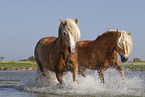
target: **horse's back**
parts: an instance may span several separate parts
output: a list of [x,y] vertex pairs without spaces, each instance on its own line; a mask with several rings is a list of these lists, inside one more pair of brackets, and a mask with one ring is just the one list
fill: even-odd
[[36,50],[46,46],[52,42],[57,38],[55,37],[47,37],[40,39],[37,44],[35,48],[35,53],[38,51]]
[[46,45],[47,45],[54,41],[56,38],[57,37],[47,37],[40,39],[38,43],[39,46],[39,44]]
[[80,41],[78,42],[77,43],[77,48],[80,49],[78,48],[83,48],[87,46],[88,46],[89,43],[93,41]]

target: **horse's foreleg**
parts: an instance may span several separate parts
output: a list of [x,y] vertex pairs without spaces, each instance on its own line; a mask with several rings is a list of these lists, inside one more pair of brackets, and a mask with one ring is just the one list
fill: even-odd
[[62,73],[56,73],[56,76],[59,83],[62,84],[63,83],[62,78]]
[[102,69],[98,70],[100,81],[101,79],[101,83],[105,83],[104,76],[104,70],[101,68]]
[[115,67],[121,74],[123,78],[124,79],[125,79],[123,70],[120,65],[116,65]]
[[78,79],[78,64],[74,64],[73,75],[73,81],[77,81]]

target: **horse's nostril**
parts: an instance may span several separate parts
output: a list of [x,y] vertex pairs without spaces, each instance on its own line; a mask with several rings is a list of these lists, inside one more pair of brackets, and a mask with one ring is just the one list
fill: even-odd
[[76,49],[77,48],[73,47],[68,46],[68,52],[72,54],[74,54]]
[[126,62],[128,59],[128,57],[121,56],[121,60],[122,62]]
[[68,47],[68,50],[70,54],[71,52],[71,47]]

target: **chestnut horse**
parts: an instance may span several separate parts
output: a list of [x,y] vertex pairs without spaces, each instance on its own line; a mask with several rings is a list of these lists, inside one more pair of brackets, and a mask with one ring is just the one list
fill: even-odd
[[35,53],[34,51],[35,57],[35,59],[38,65],[37,67],[38,67],[37,71],[42,73],[43,76],[47,78],[51,77],[47,71],[47,70],[55,72],[56,74],[57,79],[59,83],[63,83],[62,78],[63,72],[65,72],[69,70],[73,72],[73,80],[76,81],[78,73],[78,64],[77,57],[76,44],[77,38],[79,41],[80,37],[80,31],[77,25],[78,19],[76,18],[74,22],[72,19],[68,19],[62,20],[60,19],[61,22],[59,26],[58,34],[59,34],[57,38],[53,37],[48,37],[40,39],[35,48]]
[[97,70],[102,83],[105,83],[104,78],[104,70],[108,68],[113,67],[117,69],[122,75],[124,79],[124,74],[122,69],[117,59],[117,51],[121,57],[121,61],[124,62],[126,62],[127,61],[132,50],[132,40],[130,36],[124,31],[109,30],[100,35],[99,35],[97,39],[93,41],[81,41],[77,43],[78,58],[79,66],[80,64],[80,69],[79,71],[85,76],[83,73],[82,69],[81,71],[81,66],[88,68],[92,70]]

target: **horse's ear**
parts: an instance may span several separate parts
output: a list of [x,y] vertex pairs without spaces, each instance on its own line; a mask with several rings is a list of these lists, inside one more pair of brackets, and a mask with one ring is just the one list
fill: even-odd
[[62,24],[64,25],[66,23],[60,18],[59,18]]
[[132,32],[128,33],[128,35],[132,34],[130,33]]
[[117,28],[117,35],[120,36],[121,35],[118,30]]
[[78,19],[76,17],[75,21],[76,25],[78,23]]

